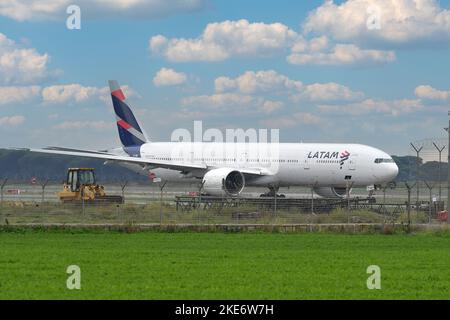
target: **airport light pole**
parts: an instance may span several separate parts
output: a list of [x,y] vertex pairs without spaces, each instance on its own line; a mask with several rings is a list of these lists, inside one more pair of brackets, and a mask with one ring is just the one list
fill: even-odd
[[441,170],[442,158],[442,154],[443,150],[447,147],[444,145],[443,147],[439,147],[436,143],[433,142],[434,147],[436,148],[439,153],[439,157],[438,174],[439,192],[439,202],[441,202],[442,192],[442,183]]

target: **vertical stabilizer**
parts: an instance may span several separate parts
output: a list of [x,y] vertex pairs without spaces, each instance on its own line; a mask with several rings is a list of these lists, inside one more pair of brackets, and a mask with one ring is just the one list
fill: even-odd
[[149,140],[135,117],[131,109],[127,103],[126,98],[124,94],[117,81],[113,80],[110,80],[109,83],[113,105],[116,117],[117,124],[119,136],[122,144],[124,148],[128,148],[141,146],[145,143],[149,142]]

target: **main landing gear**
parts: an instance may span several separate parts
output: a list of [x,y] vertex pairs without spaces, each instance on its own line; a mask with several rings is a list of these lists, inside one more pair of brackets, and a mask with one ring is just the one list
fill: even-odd
[[279,189],[278,185],[277,187],[269,187],[269,192],[264,194],[261,194],[260,197],[263,198],[274,198],[276,194],[277,198],[285,198],[287,197],[283,194],[278,194]]

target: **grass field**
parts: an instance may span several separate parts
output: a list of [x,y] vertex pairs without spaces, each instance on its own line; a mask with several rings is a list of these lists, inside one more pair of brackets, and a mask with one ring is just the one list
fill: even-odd
[[[167,233],[147,232],[135,233],[46,231],[0,232],[0,299],[233,299],[450,299],[450,234],[388,235],[277,234],[263,233],[226,234],[220,233]],[[368,290],[366,286],[366,268],[370,265],[381,266],[382,290]],[[81,267],[81,290],[67,290],[66,285],[66,267],[74,264]]]

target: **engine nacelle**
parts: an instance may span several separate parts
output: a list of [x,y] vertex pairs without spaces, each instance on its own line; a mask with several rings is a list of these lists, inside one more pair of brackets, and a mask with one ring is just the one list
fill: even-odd
[[243,190],[245,186],[245,180],[244,176],[241,172],[234,169],[226,168],[221,168],[212,170],[205,174],[203,181],[203,190],[208,194],[214,196],[238,196]]
[[[320,196],[326,198],[345,198],[347,193],[347,189],[344,187],[316,187],[318,188],[314,188],[314,192]],[[349,190],[350,194],[351,190]]]

